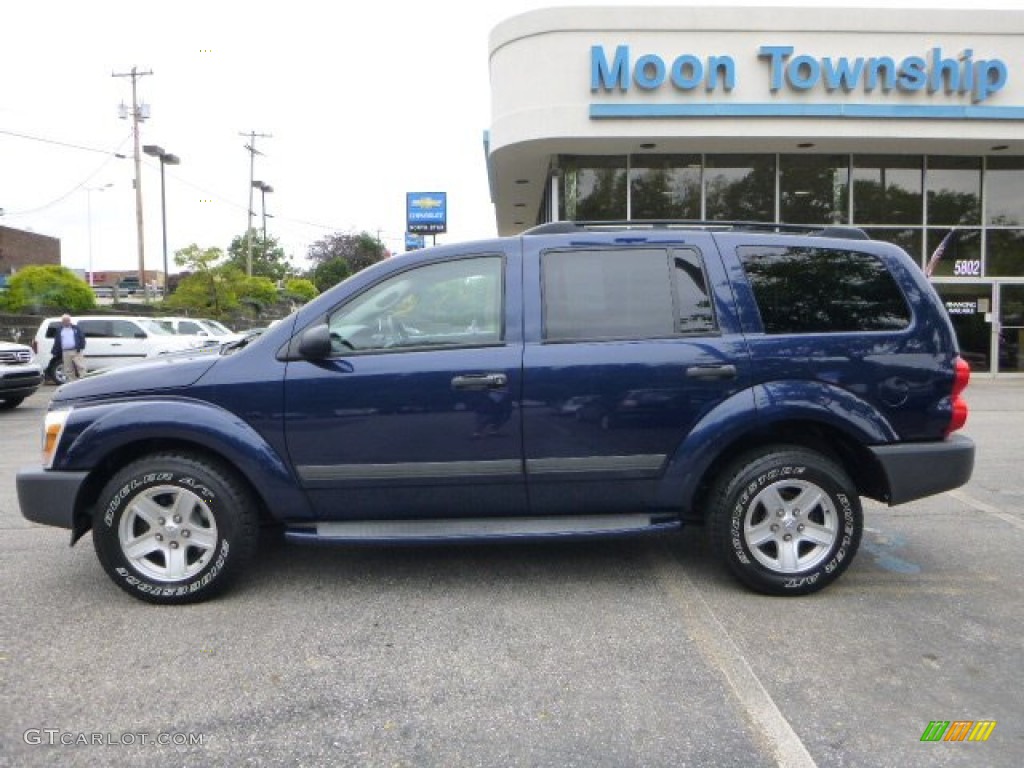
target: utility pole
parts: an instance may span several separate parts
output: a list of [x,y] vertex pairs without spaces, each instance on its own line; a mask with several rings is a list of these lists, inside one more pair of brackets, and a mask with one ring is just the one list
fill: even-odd
[[131,77],[132,95],[132,106],[131,115],[133,128],[134,150],[136,213],[138,252],[138,273],[139,285],[143,288],[144,296],[148,301],[149,293],[145,277],[144,232],[142,198],[141,167],[139,123],[149,115],[141,115],[137,94],[137,78],[153,74],[152,69],[141,73],[134,66],[129,73],[112,73],[112,77]]
[[250,143],[245,145],[245,149],[250,152],[250,172],[246,235],[246,272],[248,277],[252,277],[252,221],[254,213],[253,209],[254,167],[255,156],[262,153],[256,149],[256,138],[272,138],[272,135],[251,131],[247,133],[240,133],[239,135],[249,137]]

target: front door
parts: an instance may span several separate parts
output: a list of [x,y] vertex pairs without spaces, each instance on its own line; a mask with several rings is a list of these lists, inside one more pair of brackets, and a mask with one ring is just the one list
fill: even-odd
[[327,318],[335,351],[329,360],[289,362],[286,376],[285,417],[289,456],[320,517],[325,520],[489,517],[526,511],[519,404],[523,344],[518,322],[507,322],[504,297],[518,294],[518,255],[488,253],[451,261],[424,264],[394,274],[333,310]]

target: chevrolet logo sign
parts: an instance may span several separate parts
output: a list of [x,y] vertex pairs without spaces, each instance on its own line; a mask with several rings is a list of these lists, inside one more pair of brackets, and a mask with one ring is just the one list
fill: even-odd
[[410,205],[415,208],[428,209],[438,208],[443,206],[443,202],[441,199],[428,197],[427,197],[413,199],[410,203]]

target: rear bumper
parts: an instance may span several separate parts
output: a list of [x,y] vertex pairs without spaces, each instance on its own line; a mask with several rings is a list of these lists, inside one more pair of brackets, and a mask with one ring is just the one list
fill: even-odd
[[958,488],[967,483],[973,471],[976,444],[970,438],[960,435],[954,435],[943,441],[931,443],[911,443],[870,447],[884,473],[889,491],[888,503],[893,506]]
[[24,517],[30,521],[46,525],[69,529],[74,529],[74,513],[79,492],[88,475],[86,472],[60,472],[45,470],[38,467],[33,467],[19,470],[16,475],[16,485],[20,509]]

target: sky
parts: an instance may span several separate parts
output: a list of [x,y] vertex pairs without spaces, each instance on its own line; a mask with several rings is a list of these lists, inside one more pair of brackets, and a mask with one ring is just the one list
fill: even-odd
[[[164,168],[167,239],[171,273],[174,252],[191,244],[225,249],[248,225],[251,134],[256,132],[253,177],[274,188],[266,197],[267,235],[277,238],[297,270],[306,268],[309,245],[333,234],[369,232],[392,251],[404,251],[405,203],[408,192],[446,192],[448,203],[448,232],[436,237],[439,244],[495,236],[496,228],[488,188],[483,139],[491,121],[487,38],[501,21],[532,9],[554,6],[666,6],[680,3],[506,0],[377,0],[371,3],[310,1],[164,0],[49,0],[5,3],[0,23],[0,224],[61,239],[64,266],[98,271],[137,270],[138,251],[131,120],[118,117],[120,104],[131,110],[132,78],[114,74],[152,72],[137,78],[138,100],[148,106],[149,116],[140,126],[140,143],[158,145],[182,161]],[[160,161],[143,154],[142,179],[146,269],[163,269]],[[697,6],[798,5],[887,8],[886,0],[786,2],[703,0]],[[900,7],[964,7],[949,0],[901,0]],[[971,8],[1020,8],[1024,0],[979,0]],[[261,194],[254,190],[252,225],[263,226]]]

